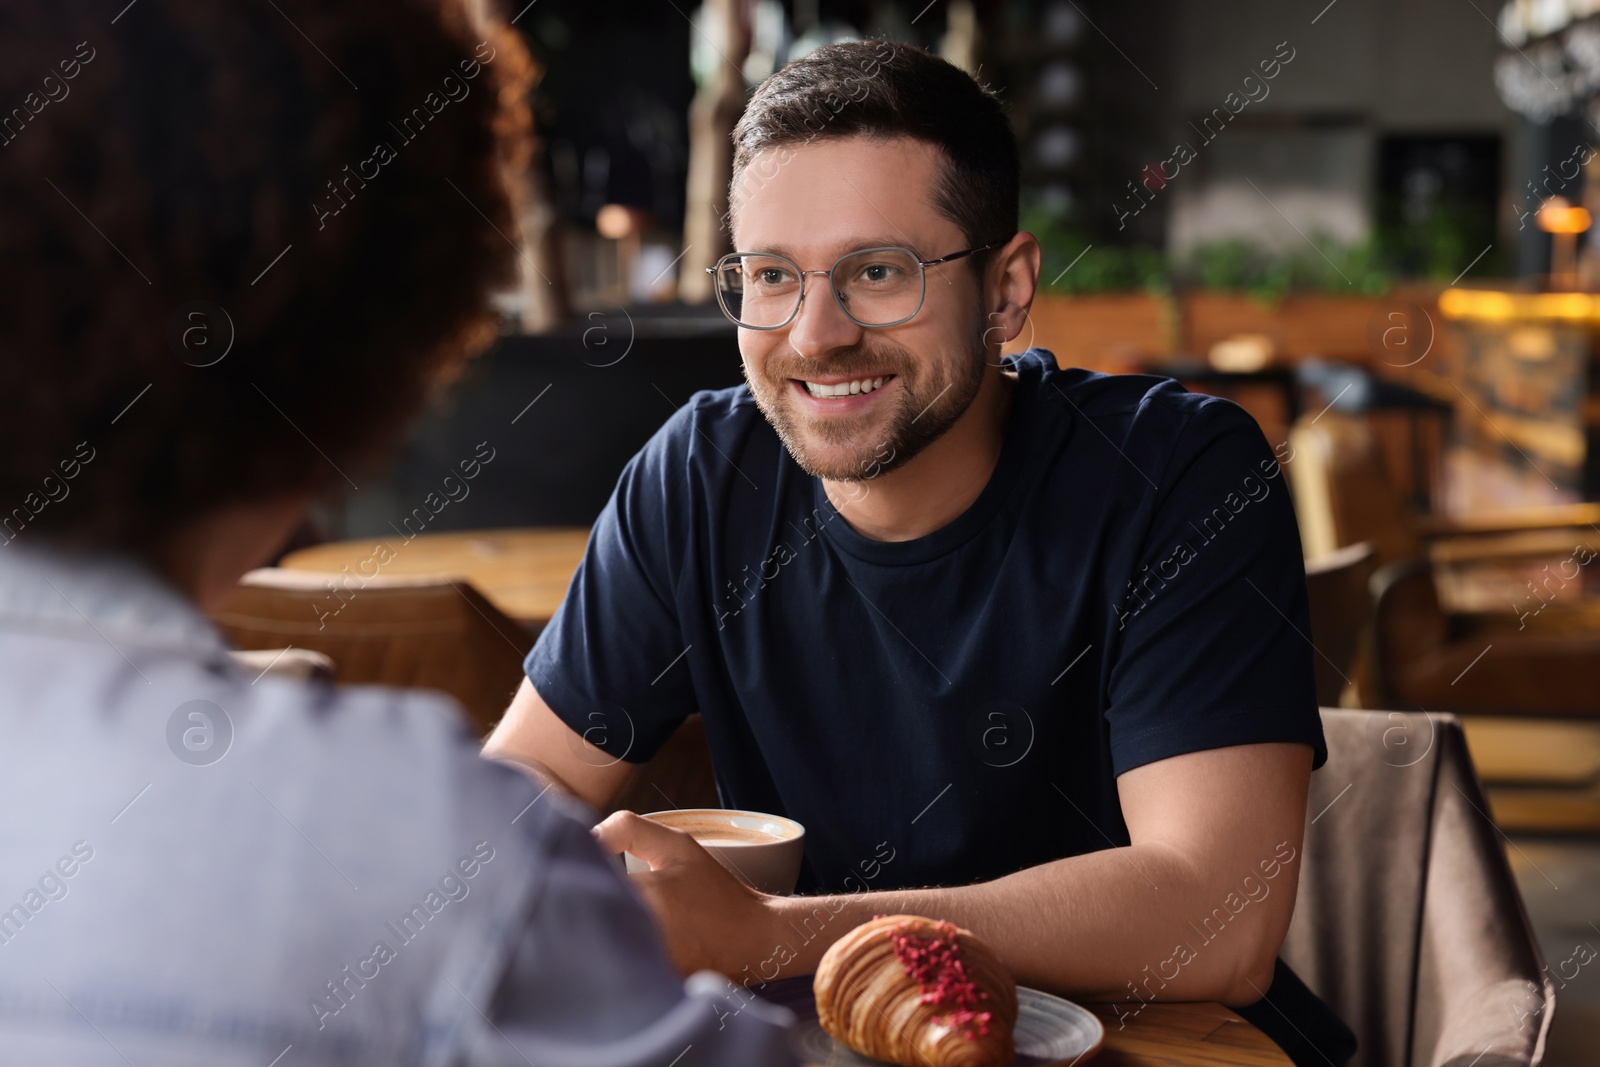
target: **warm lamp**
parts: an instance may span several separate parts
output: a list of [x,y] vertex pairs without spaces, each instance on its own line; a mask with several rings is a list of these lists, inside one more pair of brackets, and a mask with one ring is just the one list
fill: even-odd
[[1541,206],[1536,215],[1536,220],[1539,227],[1547,232],[1554,234],[1576,234],[1584,232],[1591,227],[1591,215],[1586,209],[1572,206],[1564,197],[1550,197]]
[[653,218],[650,212],[640,208],[614,203],[602,206],[596,214],[595,227],[601,237],[615,242],[618,286],[621,300],[626,300],[631,290],[633,276],[639,262],[643,233],[653,225]]
[[613,240],[618,240],[638,234],[647,227],[649,220],[649,213],[639,209],[617,204],[607,204],[600,208],[596,217],[596,229],[601,236]]
[[1576,249],[1577,235],[1588,230],[1591,225],[1591,215],[1586,209],[1572,206],[1564,197],[1554,196],[1543,202],[1536,215],[1538,227],[1552,235],[1552,259],[1551,282],[1555,288],[1572,289],[1577,288],[1576,267]]

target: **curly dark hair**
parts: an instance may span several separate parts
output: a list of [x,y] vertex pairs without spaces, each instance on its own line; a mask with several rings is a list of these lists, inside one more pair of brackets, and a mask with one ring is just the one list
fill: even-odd
[[339,487],[387,454],[425,398],[495,334],[487,294],[514,277],[517,173],[529,159],[532,60],[513,29],[476,13],[474,0],[248,0],[136,0],[112,19],[105,6],[21,0],[0,6],[0,449],[0,549],[24,532],[79,546],[147,549],[176,524],[237,500]]
[[[1015,138],[1000,99],[962,70],[924,49],[898,42],[867,40],[821,46],[773,73],[754,92],[732,134],[734,148],[732,189],[762,181],[761,168],[746,172],[761,151],[807,144],[816,140],[860,136],[879,138],[904,136],[934,145],[944,156],[944,166],[934,193],[934,208],[958,226],[971,245],[1008,240],[1019,227],[1019,159]],[[988,257],[972,257],[976,266]]]

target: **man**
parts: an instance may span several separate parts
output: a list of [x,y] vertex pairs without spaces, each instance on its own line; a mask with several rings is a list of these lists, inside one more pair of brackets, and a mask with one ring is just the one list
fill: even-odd
[[[494,332],[487,296],[514,266],[512,169],[526,163],[530,58],[505,22],[475,19],[461,0],[216,5],[208,0],[148,0],[117,7],[36,1],[0,7],[0,100],[20,105],[0,147],[0,361],[0,681],[0,1064],[277,1067],[422,1064],[659,1065],[788,1064],[782,1014],[755,1008],[720,1026],[714,1012],[727,980],[676,975],[645,910],[566,804],[515,770],[483,762],[454,705],[432,694],[308,684],[241,669],[201,609],[216,609],[244,571],[271,558],[325,487],[364,482],[365,463],[394,441],[425,393]],[[412,145],[388,124],[410,122]]]
[[1220,1000],[1245,1010],[1303,1062],[1348,1056],[1349,1033],[1275,958],[1292,913],[1310,772],[1326,757],[1313,691],[1303,567],[1292,510],[1273,452],[1240,408],[1157,379],[1058,370],[1047,352],[1002,361],[1000,347],[1025,331],[1041,258],[1035,238],[1017,231],[1017,151],[999,103],[959,70],[916,48],[868,41],[821,48],[776,73],[757,90],[736,130],[731,205],[735,253],[715,270],[723,308],[738,324],[747,387],[693,396],[625,469],[562,607],[526,660],[528,677],[487,749],[542,762],[578,796],[602,806],[690,712],[702,713],[724,804],[794,817],[808,828],[801,898],[770,898],[743,888],[686,836],[622,812],[597,828],[604,846],[645,858],[653,870],[636,878],[681,968],[714,967],[750,985],[811,970],[834,939],[877,913],[910,912],[954,920],[988,939],[1023,983],[1096,998]]

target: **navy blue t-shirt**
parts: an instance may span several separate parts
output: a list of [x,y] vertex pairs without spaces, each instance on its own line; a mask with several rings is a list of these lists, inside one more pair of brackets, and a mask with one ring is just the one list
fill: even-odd
[[1264,742],[1303,742],[1327,758],[1315,698],[1302,551],[1285,478],[1256,423],[1231,401],[1187,392],[1172,380],[1057,369],[1052,354],[1035,348],[1014,360],[1017,377],[1001,455],[989,482],[967,511],[939,530],[911,541],[879,542],[855,533],[781,444],[745,387],[695,394],[629,463],[597,524],[567,597],[525,662],[528,677],[557,715],[614,757],[645,762],[689,713],[702,713],[723,805],[787,815],[808,828],[800,892],[959,884],[987,880],[1055,859],[1128,843],[1115,776],[1153,761],[1209,748]]
[[[629,463],[597,524],[566,598],[524,663],[534,687],[562,720],[614,758],[647,761],[689,713],[702,712],[723,805],[787,815],[808,828],[799,892],[852,892],[985,881],[1044,862],[1128,843],[1115,776],[1150,762],[1209,748],[1268,742],[1307,743],[1320,767],[1327,757],[1315,695],[1303,558],[1287,483],[1257,424],[1228,400],[1190,393],[1169,379],[1060,370],[1049,352],[1034,348],[1013,360],[1017,377],[1001,457],[974,504],[948,525],[914,541],[878,542],[856,534],[784,448],[745,387],[695,394]],[[1280,960],[1264,1001],[1239,1010],[1301,1065],[1346,1062],[1355,1036]]]

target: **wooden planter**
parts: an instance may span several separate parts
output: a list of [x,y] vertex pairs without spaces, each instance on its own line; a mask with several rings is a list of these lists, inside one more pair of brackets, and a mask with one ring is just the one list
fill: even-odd
[[1112,293],[1075,296],[1039,294],[1030,311],[1030,326],[1005,351],[1013,353],[1034,344],[1052,350],[1061,364],[1111,372],[1132,370],[1141,363],[1159,361],[1176,353],[1205,357],[1214,343],[1242,334],[1264,334],[1272,339],[1280,355],[1290,363],[1310,355],[1360,364],[1374,363],[1373,337],[1382,335],[1384,310],[1398,306],[1394,299],[1329,295],[1294,295],[1278,302],[1265,302],[1243,293],[1194,291],[1175,298],[1138,293]]
[[1039,294],[1030,309],[1029,324],[1004,351],[1017,353],[1033,345],[1052,350],[1059,365],[1111,372],[1132,371],[1142,362],[1166,356],[1173,351],[1174,319],[1171,302],[1166,298],[1140,293],[1112,293],[1077,296]]
[[1292,362],[1309,355],[1365,365],[1372,362],[1374,323],[1378,322],[1376,332],[1381,335],[1383,310],[1395,302],[1379,298],[1326,295],[1292,295],[1279,302],[1264,302],[1246,294],[1200,291],[1184,294],[1181,300],[1182,316],[1181,349],[1203,357],[1215,343],[1240,334],[1262,334],[1272,338],[1280,355]]

